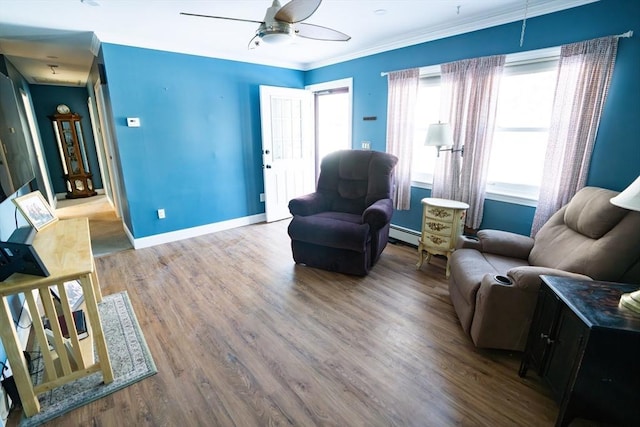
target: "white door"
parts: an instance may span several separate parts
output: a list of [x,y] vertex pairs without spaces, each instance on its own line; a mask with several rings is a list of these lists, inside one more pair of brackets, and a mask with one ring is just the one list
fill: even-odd
[[98,114],[93,100],[89,96],[87,103],[89,113],[92,126],[92,132],[95,144],[100,172],[101,179],[106,196],[113,207],[114,205],[109,170],[106,163],[106,155],[104,147],[104,143],[102,137],[102,130],[97,116]]
[[100,79],[94,84],[94,91],[96,98],[96,104],[98,115],[98,122],[100,127],[105,158],[110,186],[112,194],[112,201],[117,218],[122,218],[120,198],[119,177],[117,168],[115,164],[115,150],[108,123],[107,110]]
[[315,191],[313,112],[312,93],[306,90],[266,86],[260,86],[260,97],[262,130],[263,170],[265,190],[265,209],[267,222],[277,221],[291,216],[288,207],[289,199]]
[[24,90],[20,89],[20,93],[23,103],[30,132],[32,144],[37,162],[39,171],[36,171],[41,178],[42,187],[41,191],[51,207],[55,209],[57,202],[56,196],[53,190],[50,175],[44,158],[42,144],[36,120],[33,113],[33,108],[31,100]]

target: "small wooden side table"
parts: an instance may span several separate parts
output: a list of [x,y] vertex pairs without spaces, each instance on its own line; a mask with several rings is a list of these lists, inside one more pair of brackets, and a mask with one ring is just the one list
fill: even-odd
[[451,254],[455,249],[458,238],[462,235],[464,228],[464,221],[469,205],[465,203],[446,199],[434,198],[425,198],[421,200],[423,206],[422,229],[419,241],[418,252],[419,259],[416,265],[416,269],[420,269],[425,261],[429,263],[432,255],[443,255],[447,257],[446,276],[448,279],[450,273],[449,264],[449,259]]
[[[38,232],[33,241],[33,246],[50,273],[49,277],[42,277],[17,273],[0,283],[0,335],[12,369],[25,414],[29,417],[39,412],[40,406],[37,395],[92,373],[101,371],[105,385],[113,381],[113,373],[108,353],[97,304],[102,298],[91,248],[88,218],[76,218],[59,221]],[[23,292],[33,319],[34,338],[41,348],[45,371],[44,381],[34,387],[21,349],[8,302],[6,297]],[[63,282],[75,279],[79,281],[83,290],[88,326],[99,357],[96,362],[91,348],[84,352],[74,324],[70,305]],[[62,309],[70,337],[66,341],[58,322],[51,322],[53,338],[48,338],[40,319],[43,314],[50,319],[56,319],[59,314],[56,309],[48,287],[58,285]],[[38,293],[43,306],[44,313],[40,313],[34,292]],[[58,357],[62,373],[55,368]],[[48,351],[51,340],[55,350]]]

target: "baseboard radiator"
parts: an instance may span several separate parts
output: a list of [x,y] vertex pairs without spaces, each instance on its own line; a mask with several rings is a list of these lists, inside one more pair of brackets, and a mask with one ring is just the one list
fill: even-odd
[[389,237],[417,247],[419,239],[421,232],[407,228],[392,224],[391,223],[390,228]]

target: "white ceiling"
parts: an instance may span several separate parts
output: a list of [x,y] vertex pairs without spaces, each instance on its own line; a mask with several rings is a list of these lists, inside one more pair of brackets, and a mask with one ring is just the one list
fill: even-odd
[[[590,3],[598,0],[324,0],[316,12],[305,22],[335,29],[352,36],[349,42],[327,42],[298,38],[292,45],[280,46],[263,45],[250,51],[247,46],[258,25],[252,23],[181,16],[181,12],[234,17],[261,21],[271,0],[0,0],[0,50],[31,83],[74,85],[84,85],[94,56],[101,42],[141,47],[306,70],[388,50],[523,19],[525,15],[532,17]],[[519,45],[519,36],[512,42]]]

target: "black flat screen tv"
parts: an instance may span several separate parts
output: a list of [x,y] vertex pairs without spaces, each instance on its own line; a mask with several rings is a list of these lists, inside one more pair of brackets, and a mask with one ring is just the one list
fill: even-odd
[[20,109],[12,81],[0,72],[0,203],[16,192],[35,178],[30,158],[29,149],[27,143],[28,139],[26,134],[27,130],[20,116]]

